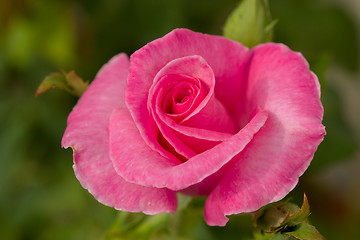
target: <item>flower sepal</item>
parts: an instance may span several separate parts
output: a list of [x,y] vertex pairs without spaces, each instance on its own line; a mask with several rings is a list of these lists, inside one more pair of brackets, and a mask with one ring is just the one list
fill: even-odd
[[257,211],[254,215],[253,221],[255,226],[258,230],[254,235],[255,240],[261,239],[282,240],[290,239],[311,240],[324,240],[325,238],[318,232],[316,228],[309,223],[308,218],[310,214],[310,207],[306,196],[304,193],[304,200],[301,208],[294,204],[289,202],[280,202],[268,205]]

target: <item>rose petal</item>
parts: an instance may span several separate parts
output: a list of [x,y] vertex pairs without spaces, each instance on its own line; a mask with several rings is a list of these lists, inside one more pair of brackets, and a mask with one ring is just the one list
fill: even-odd
[[[175,59],[187,56],[198,55],[203,57],[210,66],[214,73],[216,80],[215,93],[216,99],[220,101],[225,107],[231,118],[235,111],[237,111],[234,102],[239,102],[242,95],[243,87],[242,78],[249,54],[247,48],[238,43],[219,36],[215,36],[198,33],[185,29],[176,29],[163,37],[152,42],[143,47],[131,55],[131,61],[128,82],[128,86],[126,92],[126,103],[136,125],[147,144],[154,150],[158,152],[163,156],[168,157],[156,140],[155,124],[149,114],[147,107],[148,92],[156,75],[166,64]],[[240,129],[237,122],[236,130]]]
[[126,108],[118,108],[112,115],[110,121],[110,155],[117,173],[123,177],[126,181],[135,183],[141,185],[161,188],[165,187],[175,191],[184,189],[201,181],[210,175],[216,172],[236,155],[243,150],[253,137],[265,123],[267,118],[267,113],[263,111],[259,111],[249,123],[240,131],[220,144],[209,150],[195,156],[184,163],[180,164],[170,161],[154,151],[144,142],[137,129]]
[[[187,112],[187,115],[182,117],[181,122],[185,121],[193,116],[203,109],[207,104],[209,100],[214,94],[215,80],[214,74],[211,68],[201,56],[193,55],[172,60],[157,73],[154,79],[154,82],[150,90],[149,96],[149,100],[155,100],[157,94],[156,89],[161,88],[165,84],[172,80],[165,79],[165,83],[161,83],[161,80],[163,80],[163,76],[171,75],[180,76],[175,80],[181,82],[181,76],[187,76],[197,80],[199,82],[199,86],[195,86],[199,88],[199,92],[203,92],[204,93],[197,97],[198,99],[194,99],[195,101],[197,100],[197,104],[193,105],[191,111]],[[151,91],[152,88],[155,91]]]
[[177,203],[175,192],[165,189],[159,189],[141,186],[127,182],[116,173],[109,157],[108,123],[110,115],[115,107],[125,106],[124,97],[124,93],[128,71],[129,60],[125,54],[120,54],[111,59],[99,72],[96,78],[83,95],[74,109],[69,116],[68,121],[68,126],[62,140],[62,146],[65,148],[72,147],[74,154],[74,171],[82,186],[90,192],[99,202],[117,209],[132,212],[143,212],[149,214],[155,214],[161,212],[175,212]]
[[[154,83],[150,89],[149,94],[148,106],[164,140],[168,142],[164,147],[170,146],[175,150],[175,155],[179,154],[188,159],[194,156],[195,152],[199,153],[214,146],[214,144],[207,144],[208,148],[204,148],[204,145],[192,144],[188,141],[189,144],[184,144],[179,137],[160,119],[164,119],[179,121],[179,124],[189,124],[194,128],[202,128],[226,132],[233,132],[234,127],[231,119],[220,102],[215,99],[214,94],[215,79],[212,70],[202,57],[198,56],[186,56],[188,57],[179,58],[172,61],[159,71],[154,79]],[[192,84],[192,78],[195,85],[197,78],[199,91],[190,108],[185,113],[174,115],[170,115],[163,111],[163,99],[166,99],[164,91],[171,91],[167,88],[171,88],[172,92],[175,87],[184,83]],[[206,91],[207,93],[204,97],[201,93]],[[184,139],[189,140],[185,136]]]
[[165,124],[164,128],[167,128],[172,134],[178,138],[181,143],[191,149],[194,153],[198,154],[210,149],[228,138],[232,136],[231,134],[193,127],[184,126],[179,124],[175,122],[171,119],[163,115],[159,115],[160,120]]
[[295,187],[299,178],[309,165],[318,146],[323,139],[325,132],[322,124],[323,110],[320,100],[319,84],[315,75],[309,70],[309,66],[301,54],[293,52],[284,45],[269,43],[258,46],[252,50],[251,64],[249,68],[246,102],[247,106],[245,115],[250,116],[255,107],[259,107],[269,112],[269,118],[264,127],[258,132],[254,138],[239,155],[224,177],[213,190],[206,201],[205,210],[205,219],[209,225],[215,225],[224,226],[228,220],[224,215],[234,214],[254,211],[264,205],[281,199],[285,196]]
[[[173,94],[172,90],[178,86],[183,84],[185,80],[187,84],[194,84],[190,81],[198,82],[200,85],[199,81],[189,76],[183,75],[175,75],[171,74],[163,77],[161,81],[159,81],[153,85],[149,92],[149,100],[148,102],[149,110],[153,118],[158,129],[157,139],[164,149],[172,153],[180,159],[185,160],[195,155],[195,152],[181,142],[172,131],[163,124],[159,119],[158,115],[165,115],[170,118],[179,121],[184,117],[184,113],[176,114],[170,114],[163,111],[163,105],[164,101],[169,101],[166,96]],[[195,108],[194,103],[201,100],[199,100],[199,91],[194,98],[193,102],[186,112],[192,111]],[[170,103],[165,103],[166,105]],[[169,106],[165,107],[168,108]]]

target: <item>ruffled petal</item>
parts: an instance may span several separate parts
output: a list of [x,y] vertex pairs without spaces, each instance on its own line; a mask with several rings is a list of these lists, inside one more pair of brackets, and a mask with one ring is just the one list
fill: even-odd
[[[201,56],[194,55],[176,59],[170,62],[158,72],[154,79],[154,83],[150,89],[148,101],[148,107],[159,131],[158,140],[163,138],[162,145],[164,148],[176,155],[181,154],[186,160],[201,152],[214,146],[214,143],[207,144],[208,148],[204,148],[204,145],[194,144],[185,136],[176,133],[166,122],[175,122],[177,126],[190,125],[193,130],[198,129],[208,129],[212,131],[228,132],[233,133],[234,129],[233,123],[226,110],[220,102],[216,100],[214,94],[215,80],[213,72],[210,67]],[[187,94],[188,98],[186,101],[191,101],[185,112],[175,113],[169,110],[175,110],[174,106],[179,105],[178,101],[183,99],[173,100],[179,98]],[[207,143],[209,141],[199,141],[203,143]],[[182,138],[185,140],[183,143]],[[151,140],[145,140],[146,142]]]
[[[160,70],[154,78],[154,82],[149,92],[148,103],[148,107],[159,131],[158,140],[164,148],[185,161],[197,154],[188,146],[185,145],[168,126],[161,121],[160,116],[170,119],[177,122],[181,122],[185,119],[190,118],[195,115],[207,105],[213,94],[215,81],[213,73],[211,69],[201,56],[186,56],[188,57],[179,58],[169,62],[165,67]],[[188,94],[189,99],[186,101],[190,101],[185,111],[177,113],[173,112],[178,103],[173,98],[178,98],[179,94]],[[172,111],[164,111],[164,109],[172,109]]]
[[[215,36],[198,33],[185,29],[176,29],[167,35],[148,44],[131,55],[130,69],[126,94],[126,103],[134,121],[145,141],[151,148],[160,154],[165,157],[171,158],[162,148],[156,140],[156,125],[149,113],[147,106],[148,93],[150,88],[157,73],[167,64],[175,59],[194,55],[198,55],[205,59],[213,71],[216,81],[214,92],[217,100],[224,106],[231,118],[234,113],[237,109],[234,102],[239,102],[241,98],[243,89],[243,76],[249,54],[248,49],[237,42],[229,40],[219,36]],[[240,129],[240,123],[234,123],[236,131]]]
[[292,52],[285,45],[269,43],[253,48],[248,77],[246,97],[246,108],[245,115],[250,116],[256,107],[269,112],[269,118],[263,128],[258,132],[254,138],[237,157],[234,163],[208,197],[205,207],[205,219],[209,225],[215,225],[224,226],[228,220],[225,215],[235,214],[254,211],[267,204],[281,199],[289,193],[297,184],[299,176],[301,176],[309,165],[318,146],[323,139],[325,132],[324,127],[321,123],[323,115],[323,109],[320,100],[319,84],[315,75],[310,71],[307,63],[300,53]]
[[216,172],[236,155],[243,150],[253,137],[265,123],[267,118],[267,113],[264,111],[259,111],[243,129],[220,144],[209,150],[195,156],[183,163],[179,164],[170,161],[151,149],[143,140],[139,134],[135,124],[132,121],[127,109],[123,108],[118,108],[112,115],[110,121],[110,155],[117,173],[123,177],[126,181],[135,183],[140,185],[161,188],[167,188],[176,191],[184,189],[201,181]]
[[160,189],[141,186],[127,182],[116,173],[109,157],[109,139],[108,124],[110,115],[115,108],[125,106],[125,99],[124,95],[126,84],[126,80],[128,73],[129,60],[125,54],[119,54],[111,59],[99,72],[95,79],[81,98],[69,116],[68,121],[68,125],[62,140],[62,146],[65,148],[71,147],[74,152],[74,170],[76,175],[82,186],[90,192],[99,202],[117,209],[132,212],[143,212],[149,214],[154,214],[162,212],[176,212],[177,202],[175,193],[167,189]]

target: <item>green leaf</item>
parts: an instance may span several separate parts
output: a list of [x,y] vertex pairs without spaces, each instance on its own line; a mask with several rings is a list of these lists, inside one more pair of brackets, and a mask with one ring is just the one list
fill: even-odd
[[77,75],[76,74],[73,70],[69,72],[61,71],[61,73],[56,72],[52,73],[47,76],[46,76],[37,89],[35,95],[36,97],[50,90],[50,89],[57,88],[66,91],[75,96],[80,97],[87,88],[89,84]]
[[161,235],[167,224],[171,215],[167,213],[163,213],[149,216],[141,213],[137,213],[119,212],[118,217],[112,226],[106,234],[105,239],[108,240],[112,240],[125,239],[132,240],[149,239],[153,235]]
[[73,92],[73,95],[80,97],[87,88],[89,84],[88,82],[84,82],[84,80],[77,75],[74,70],[73,70],[68,73],[64,72],[63,73],[65,76],[68,84],[71,88]]
[[254,240],[290,240],[291,238],[291,236],[285,235],[274,233],[267,233],[263,234],[259,232],[258,232],[254,234]]
[[225,24],[223,34],[225,37],[239,42],[248,47],[252,47],[261,43],[273,40],[272,39],[273,33],[273,29],[277,21],[271,21],[271,16],[268,3],[268,0],[242,0],[238,6],[229,16]]
[[319,233],[315,227],[309,224],[304,222],[304,223],[299,224],[297,229],[295,230],[296,231],[284,233],[287,235],[292,236],[298,239],[305,240],[325,240],[325,238]]

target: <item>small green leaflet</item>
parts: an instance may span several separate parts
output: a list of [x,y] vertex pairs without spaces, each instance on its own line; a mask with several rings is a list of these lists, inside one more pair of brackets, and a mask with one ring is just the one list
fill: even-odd
[[35,94],[36,97],[54,88],[64,90],[75,96],[80,97],[87,88],[89,84],[90,83],[86,82],[76,74],[74,70],[67,72],[61,70],[61,72],[57,72],[51,73],[47,76],[44,79],[38,87]]

